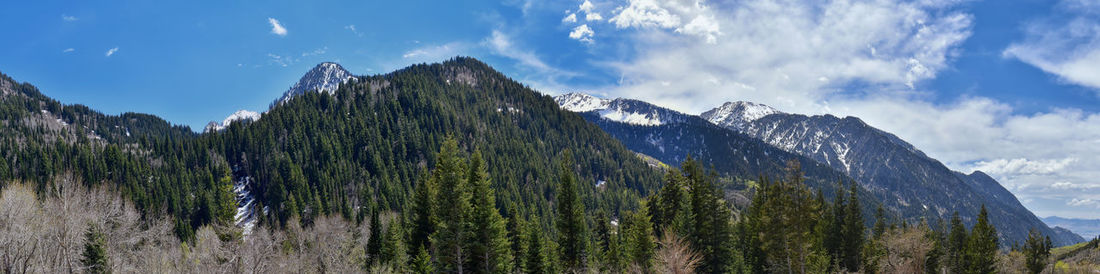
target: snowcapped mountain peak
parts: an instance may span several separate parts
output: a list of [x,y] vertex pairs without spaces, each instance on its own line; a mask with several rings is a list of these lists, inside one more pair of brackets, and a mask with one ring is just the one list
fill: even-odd
[[699,116],[717,125],[742,129],[749,123],[756,120],[772,114],[778,114],[783,113],[767,105],[743,101],[738,101],[734,102],[727,102],[721,106],[703,113]]
[[213,121],[207,124],[206,128],[203,130],[206,132],[214,132],[222,130],[230,125],[231,123],[239,121],[254,121],[258,120],[261,116],[261,114],[257,112],[246,110],[238,110],[232,114],[227,117],[220,123]]
[[661,107],[642,101],[624,98],[608,99],[599,98],[591,95],[579,93],[569,93],[553,97],[563,110],[581,113],[594,112],[603,119],[635,125],[653,126],[683,122],[688,115],[669,109]]
[[568,93],[560,95],[554,97],[556,103],[564,110],[575,112],[585,112],[595,110],[601,110],[607,108],[611,100],[599,98],[594,96],[582,93]]
[[330,62],[325,62],[319,64],[309,71],[280,98],[276,103],[285,103],[295,96],[309,91],[326,92],[332,95],[340,85],[357,78],[339,64]]

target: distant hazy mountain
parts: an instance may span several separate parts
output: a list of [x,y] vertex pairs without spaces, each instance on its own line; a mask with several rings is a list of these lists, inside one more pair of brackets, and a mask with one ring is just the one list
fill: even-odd
[[1100,236],[1100,219],[1090,219],[1066,218],[1055,216],[1049,216],[1041,219],[1050,226],[1056,226],[1065,228],[1087,239],[1092,239]]

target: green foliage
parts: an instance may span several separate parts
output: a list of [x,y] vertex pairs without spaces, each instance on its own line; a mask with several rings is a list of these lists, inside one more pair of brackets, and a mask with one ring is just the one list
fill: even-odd
[[626,219],[624,223],[625,236],[625,247],[630,263],[638,267],[645,272],[652,272],[653,265],[653,261],[656,249],[656,244],[654,238],[653,227],[648,213],[643,206],[638,212],[630,213],[626,213]]
[[85,233],[84,249],[81,261],[85,273],[111,273],[110,266],[108,263],[108,257],[106,249],[106,239],[99,227],[95,225],[90,225]]
[[1051,253],[1052,243],[1048,236],[1043,236],[1038,230],[1034,228],[1030,230],[1028,238],[1023,249],[1026,260],[1026,267],[1029,273],[1036,274],[1041,272],[1046,266]]
[[366,248],[367,266],[370,267],[382,263],[381,256],[383,244],[382,225],[379,219],[379,214],[376,210],[371,213],[369,227],[369,235]]
[[962,222],[957,211],[952,214],[950,232],[947,237],[947,242],[946,246],[947,250],[947,266],[952,273],[962,273],[968,269],[968,264],[966,259],[966,255],[968,238],[967,231]]
[[471,204],[473,208],[472,220],[473,230],[473,236],[471,243],[471,257],[468,268],[472,271],[480,273],[512,273],[513,263],[511,245],[506,226],[506,222],[497,209],[493,191],[490,187],[490,183],[485,165],[480,152],[475,152],[471,157],[469,169],[468,182],[472,189],[472,197]]
[[542,232],[537,226],[530,227],[526,230],[527,234],[527,245],[524,266],[524,272],[534,274],[551,273],[551,266],[550,266],[544,250],[546,244],[543,239]]
[[424,246],[420,246],[417,251],[415,256],[410,264],[410,269],[412,273],[423,274],[427,274],[436,273],[432,264],[432,259],[427,251]]
[[996,267],[998,240],[996,229],[989,223],[988,214],[983,204],[978,217],[977,222],[972,229],[966,245],[967,248],[965,257],[968,264],[967,273],[996,273]]
[[557,208],[557,227],[558,237],[557,241],[560,247],[560,257],[566,270],[583,269],[587,260],[588,244],[587,226],[585,219],[584,206],[581,201],[577,188],[577,180],[574,173],[571,153],[567,151],[562,154],[560,163],[559,176],[560,183],[558,189],[556,202]]

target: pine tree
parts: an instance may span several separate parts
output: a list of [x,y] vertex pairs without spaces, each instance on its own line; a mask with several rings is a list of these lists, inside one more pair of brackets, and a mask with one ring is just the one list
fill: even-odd
[[533,225],[527,228],[527,240],[528,240],[525,257],[524,271],[527,273],[533,274],[550,273],[550,268],[543,250],[545,244],[541,234],[542,234],[541,229],[539,229],[537,225]]
[[435,273],[434,268],[432,264],[432,259],[427,251],[424,246],[420,246],[415,254],[416,254],[412,261],[410,266],[410,270],[414,273],[421,274],[428,274]]
[[843,233],[844,237],[843,259],[841,261],[841,267],[850,271],[859,271],[861,264],[861,260],[863,256],[862,251],[865,239],[864,234],[865,228],[856,183],[852,182],[848,191],[849,197],[847,201],[844,217]]
[[468,175],[468,185],[472,187],[472,198],[471,203],[473,210],[472,218],[473,234],[470,250],[473,256],[468,261],[470,270],[479,273],[510,273],[512,269],[512,261],[511,244],[507,234],[505,221],[497,209],[494,194],[490,186],[487,169],[481,157],[481,152],[475,152],[471,158]]
[[952,214],[950,231],[947,238],[946,249],[947,247],[947,265],[952,273],[962,273],[967,270],[968,266],[965,256],[966,256],[968,237],[966,229],[961,220],[957,211]]
[[525,266],[525,257],[528,243],[527,239],[526,226],[522,218],[515,208],[510,208],[509,214],[507,230],[511,245],[511,250],[513,255],[513,265],[515,269],[522,270]]
[[989,223],[988,214],[983,204],[979,213],[977,222],[973,228],[967,243],[966,259],[969,265],[968,270],[969,273],[996,273],[997,250],[998,244],[997,233],[994,227]]
[[407,253],[405,245],[403,241],[404,237],[404,233],[400,222],[396,221],[391,221],[389,226],[386,230],[382,239],[382,243],[379,258],[381,263],[384,264],[405,265],[407,262]]
[[1050,238],[1042,235],[1037,229],[1033,228],[1029,231],[1028,238],[1023,249],[1026,260],[1026,267],[1029,273],[1038,274],[1046,267],[1052,245]]
[[607,211],[601,210],[597,212],[595,219],[594,217],[595,226],[593,230],[595,245],[595,251],[597,256],[603,261],[609,248],[611,232],[610,222]]
[[472,209],[470,202],[470,195],[466,180],[467,173],[466,164],[463,158],[459,156],[457,141],[452,138],[447,138],[444,142],[438,155],[431,179],[438,188],[436,209],[437,229],[430,237],[435,258],[438,264],[437,271],[446,272],[464,272],[465,262],[471,259],[470,242],[472,235],[470,220]]
[[829,208],[823,210],[824,214],[822,220],[825,231],[823,237],[822,244],[831,260],[831,265],[839,265],[843,256],[843,251],[844,239],[843,230],[845,218],[845,194],[842,182],[838,182],[836,190],[836,195],[833,202]]
[[[416,252],[421,248],[426,249],[430,247],[429,236],[435,232],[434,209],[434,202],[436,198],[436,192],[432,180],[429,180],[427,175],[422,174],[418,184],[416,186],[411,207],[412,215],[412,230],[410,234],[409,251]],[[417,256],[413,253],[412,256]]]
[[689,156],[682,164],[681,170],[690,189],[689,198],[691,217],[689,240],[703,256],[700,266],[697,270],[706,273],[725,273],[731,271],[733,251],[730,246],[733,244],[730,224],[732,214],[721,198],[721,194],[714,183],[714,174],[707,174],[697,161]]
[[656,247],[655,246],[654,237],[652,229],[653,225],[649,220],[648,214],[643,206],[640,212],[628,213],[628,218],[624,225],[626,232],[624,236],[631,263],[639,267],[645,272],[651,271]]
[[380,257],[383,245],[382,244],[382,225],[379,219],[379,214],[377,210],[373,210],[371,214],[369,226],[369,235],[366,248],[367,264],[367,268],[381,263]]
[[215,189],[217,200],[217,205],[215,217],[216,221],[224,225],[233,225],[237,207],[236,198],[233,192],[233,184],[232,177],[227,166],[221,169],[223,173],[218,179],[218,183]]
[[932,242],[932,247],[926,255],[925,262],[925,273],[940,273],[942,264],[941,260],[944,256],[946,252],[944,244],[945,240],[944,236],[945,228],[942,221],[939,222],[939,229],[929,229],[925,236],[927,241]]
[[875,224],[872,230],[872,237],[877,240],[886,232],[887,221],[886,219],[884,210],[880,204],[876,209],[875,218]]
[[558,243],[560,247],[560,257],[564,268],[568,271],[583,269],[587,260],[587,231],[584,213],[584,207],[578,192],[576,179],[573,169],[572,155],[567,150],[563,155],[560,163],[559,176],[560,183],[557,198],[557,213]]
[[110,267],[108,263],[108,258],[106,250],[106,241],[104,236],[98,226],[94,225],[90,225],[85,234],[84,250],[82,256],[81,262],[83,265],[86,273],[111,273]]

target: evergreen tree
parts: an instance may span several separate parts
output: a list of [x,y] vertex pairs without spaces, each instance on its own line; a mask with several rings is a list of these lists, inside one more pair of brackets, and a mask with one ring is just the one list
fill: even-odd
[[228,167],[223,167],[221,176],[218,179],[217,187],[215,188],[217,200],[217,205],[215,218],[220,224],[227,225],[233,225],[237,207],[236,198],[233,192],[233,181]]
[[528,233],[526,233],[527,229],[523,219],[515,208],[510,208],[507,226],[507,232],[510,240],[513,257],[513,266],[521,273],[525,265],[525,258],[528,242],[526,238]]
[[424,246],[420,246],[417,251],[415,256],[412,261],[410,266],[410,270],[414,273],[421,274],[427,274],[436,273],[432,264],[432,259],[427,251]]
[[547,258],[545,257],[544,250],[544,246],[545,244],[541,234],[542,234],[541,229],[534,225],[527,228],[527,240],[528,240],[525,257],[524,271],[527,273],[534,274],[549,273],[550,269]]
[[927,241],[932,242],[932,247],[926,255],[925,262],[925,273],[939,273],[942,265],[941,260],[944,256],[946,252],[944,235],[946,229],[943,225],[943,221],[940,221],[939,229],[929,229],[925,236]]
[[1028,238],[1023,249],[1026,260],[1026,267],[1029,273],[1038,274],[1046,267],[1052,245],[1050,238],[1043,236],[1037,229],[1032,228],[1029,233]]
[[996,268],[998,240],[995,228],[989,223],[988,214],[983,204],[979,213],[977,222],[973,228],[967,243],[966,259],[969,265],[967,269],[969,273],[996,273]]
[[843,233],[844,237],[843,257],[840,266],[849,271],[858,271],[861,265],[862,253],[865,239],[864,234],[865,227],[864,225],[860,202],[857,190],[857,183],[852,182],[848,191],[849,197],[847,201],[844,217]]
[[[428,175],[422,175],[415,189],[414,195],[411,207],[412,215],[412,230],[410,234],[410,252],[417,252],[420,248],[429,249],[429,236],[435,232],[434,209],[434,204],[436,193],[433,181],[428,179]],[[409,255],[417,256],[414,253]]]
[[611,233],[610,222],[607,211],[601,210],[597,212],[595,219],[594,217],[595,226],[593,230],[596,255],[603,261],[609,248]]
[[627,249],[629,253],[630,262],[639,267],[646,272],[651,271],[656,247],[655,246],[654,237],[652,229],[653,225],[649,220],[649,216],[645,209],[644,205],[640,212],[628,213],[628,218],[625,224],[625,237]]
[[732,230],[730,226],[732,214],[722,199],[723,195],[714,183],[714,173],[707,174],[698,162],[689,156],[682,164],[681,170],[690,189],[689,200],[692,222],[688,239],[697,250],[702,254],[701,266],[696,270],[706,273],[725,273],[732,270]]
[[471,203],[473,210],[472,218],[473,236],[470,249],[473,256],[468,260],[470,270],[479,273],[510,273],[512,269],[512,260],[511,246],[506,229],[506,223],[495,206],[495,195],[490,186],[487,170],[480,152],[475,152],[471,158],[468,175],[468,185],[472,187],[472,198]]
[[407,255],[404,242],[403,243],[404,233],[400,222],[396,221],[391,221],[389,226],[385,231],[383,238],[379,256],[380,262],[384,264],[403,265],[407,263]]
[[962,273],[968,269],[968,265],[966,260],[966,256],[968,237],[966,229],[961,220],[957,211],[952,214],[950,231],[948,235],[946,247],[947,265],[952,273]]
[[887,221],[886,219],[884,210],[880,204],[876,209],[875,218],[875,224],[872,230],[872,237],[877,240],[886,232]]
[[823,237],[822,244],[830,258],[832,265],[840,265],[843,254],[843,247],[845,243],[844,232],[843,228],[845,219],[845,194],[842,182],[838,182],[836,195],[833,202],[829,208],[822,210],[824,214],[822,220],[825,231]]
[[444,142],[438,155],[431,179],[438,188],[436,211],[437,229],[430,237],[435,259],[438,264],[436,270],[443,272],[464,272],[465,262],[471,259],[470,242],[472,235],[470,216],[472,209],[470,202],[470,195],[467,183],[467,174],[466,163],[463,158],[459,156],[457,141],[451,137]]
[[379,214],[377,210],[371,212],[369,234],[366,248],[367,264],[368,268],[377,264],[381,263],[380,256],[382,252],[382,241],[383,237],[382,232],[382,225],[379,219]]
[[566,150],[563,154],[560,164],[559,175],[560,183],[556,202],[557,212],[558,243],[560,247],[560,256],[563,266],[568,271],[583,269],[587,260],[587,231],[584,213],[584,206],[580,198],[577,187],[577,183],[573,169],[572,154]]
[[104,236],[98,226],[94,225],[90,225],[85,233],[84,250],[82,254],[82,259],[80,260],[84,267],[85,273],[111,273],[110,267],[108,263],[108,256],[106,250],[106,241]]

